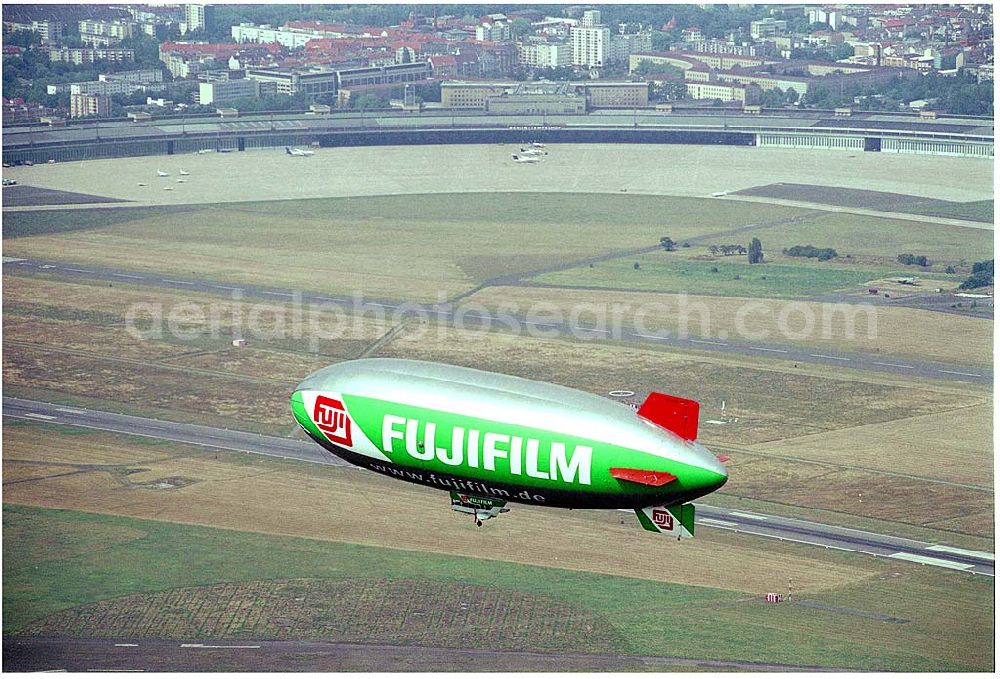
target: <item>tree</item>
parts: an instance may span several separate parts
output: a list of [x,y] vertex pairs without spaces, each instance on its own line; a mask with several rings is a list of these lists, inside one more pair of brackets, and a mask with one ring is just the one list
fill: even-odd
[[764,258],[761,242],[758,238],[753,237],[747,250],[749,264],[753,265],[754,264],[762,263]]
[[676,251],[676,244],[669,236],[665,236],[660,239],[661,248],[662,246],[665,251]]

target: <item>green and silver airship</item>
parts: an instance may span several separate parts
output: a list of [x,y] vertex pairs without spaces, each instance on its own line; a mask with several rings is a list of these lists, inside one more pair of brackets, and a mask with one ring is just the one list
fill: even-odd
[[472,515],[477,525],[506,511],[508,502],[581,509],[634,509],[644,529],[681,538],[694,536],[694,505],[688,503],[723,486],[728,473],[720,460],[697,442],[698,402],[653,392],[639,408],[565,387],[499,374],[435,363],[394,359],[366,359],[342,362],[315,372],[298,386],[291,397],[292,414],[307,434],[329,452],[351,463],[397,479],[451,492],[452,509]]

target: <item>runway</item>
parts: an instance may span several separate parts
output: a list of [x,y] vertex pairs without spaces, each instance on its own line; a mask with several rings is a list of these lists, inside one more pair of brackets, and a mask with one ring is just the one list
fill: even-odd
[[[697,503],[697,525],[699,529],[725,530],[825,549],[862,553],[878,558],[886,558],[991,577],[995,576],[995,554],[968,550],[854,529],[771,515],[735,510]],[[285,459],[347,467],[366,473],[309,442],[213,427],[167,421],[16,398],[3,397],[3,417],[113,432]]]
[[9,671],[133,672],[154,671],[287,671],[294,661],[294,671],[412,672],[527,671],[594,671],[651,670],[673,667],[681,669],[695,667],[710,670],[775,671],[850,671],[834,668],[773,663],[697,659],[680,657],[525,652],[355,644],[312,641],[200,640],[196,642],[138,639],[92,639],[3,637],[3,670]]
[[300,291],[240,284],[227,284],[216,281],[93,266],[86,266],[50,261],[4,258],[4,273],[37,272],[123,284],[145,285],[228,296],[240,299],[259,299],[331,307],[344,311],[362,312],[376,310],[386,314],[418,315],[431,321],[455,323],[457,317],[467,326],[511,332],[505,318],[513,319],[517,332],[537,330],[580,339],[625,341],[748,356],[767,357],[807,364],[816,364],[949,381],[993,385],[993,368],[971,368],[967,366],[883,355],[826,351],[757,341],[677,336],[625,328],[619,330],[559,323],[551,320],[518,316],[503,317],[484,312],[477,305],[474,313],[453,304],[436,305],[405,303],[394,300],[358,300],[345,297],[331,297]]

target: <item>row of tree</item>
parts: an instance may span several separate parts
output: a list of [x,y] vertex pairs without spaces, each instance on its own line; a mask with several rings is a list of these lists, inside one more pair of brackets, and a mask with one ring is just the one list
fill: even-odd
[[927,257],[923,255],[916,256],[909,253],[905,253],[897,256],[897,261],[902,264],[909,266],[914,265],[924,267],[928,267],[930,263]]
[[960,289],[974,289],[993,285],[994,281],[994,260],[992,259],[975,263],[972,268],[972,272],[970,276],[959,285]]
[[787,256],[794,257],[816,258],[820,261],[825,261],[839,256],[834,248],[818,248],[812,245],[797,245],[782,250],[782,253]]

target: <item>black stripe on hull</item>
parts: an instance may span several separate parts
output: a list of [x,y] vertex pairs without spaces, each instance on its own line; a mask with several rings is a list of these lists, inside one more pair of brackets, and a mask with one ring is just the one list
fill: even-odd
[[354,452],[308,433],[313,440],[334,455],[352,464],[395,479],[444,491],[456,491],[474,495],[524,504],[575,509],[630,509],[661,505],[675,505],[689,502],[714,490],[710,489],[684,493],[638,494],[619,494],[593,493],[544,489],[499,482],[479,480],[380,461]]

